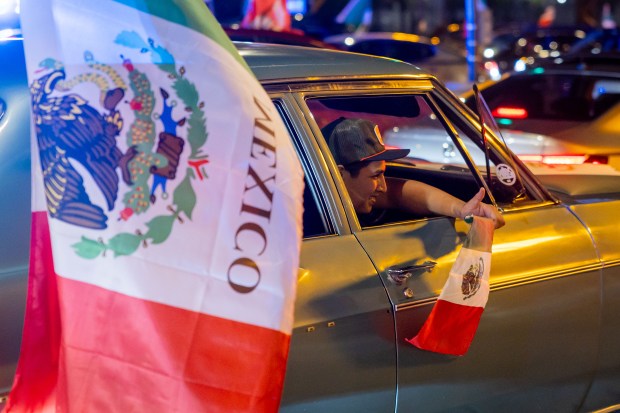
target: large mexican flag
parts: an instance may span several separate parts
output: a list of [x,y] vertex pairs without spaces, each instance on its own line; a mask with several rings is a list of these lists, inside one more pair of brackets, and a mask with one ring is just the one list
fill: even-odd
[[28,303],[21,357],[6,411],[159,412],[275,411],[279,406],[291,331],[300,245],[303,178],[297,157],[276,109],[203,2],[194,0],[21,0],[22,24],[32,102],[33,207],[31,260]]

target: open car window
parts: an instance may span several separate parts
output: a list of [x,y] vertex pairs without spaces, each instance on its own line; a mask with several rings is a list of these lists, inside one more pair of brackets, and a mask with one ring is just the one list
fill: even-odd
[[[385,175],[421,181],[439,188],[465,201],[469,200],[478,190],[481,184],[480,174],[487,171],[485,151],[475,130],[465,130],[458,125],[453,125],[428,95],[423,94],[408,94],[326,97],[306,98],[307,105],[319,127],[322,128],[340,117],[351,118],[365,118],[377,124],[387,147],[411,149],[408,157],[389,163]],[[515,173],[504,159],[493,153],[489,167],[492,183],[503,191],[500,200],[503,204],[512,202],[519,192],[524,192],[521,187],[509,188],[516,183],[513,178]],[[389,219],[382,219],[379,224],[390,223],[420,218],[409,214],[392,212]],[[360,217],[361,226],[378,224],[375,220],[370,220]]]

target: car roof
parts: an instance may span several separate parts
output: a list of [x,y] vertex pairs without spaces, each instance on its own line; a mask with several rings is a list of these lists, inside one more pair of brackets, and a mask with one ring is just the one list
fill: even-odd
[[[305,82],[316,80],[334,79],[377,78],[431,78],[432,76],[416,66],[393,59],[340,51],[298,46],[244,42],[234,42],[236,48],[252,70],[259,81],[266,84],[292,81]],[[18,37],[9,40],[14,40],[22,47],[22,39]]]
[[292,81],[311,81],[318,77],[339,79],[344,78],[378,78],[411,77],[430,78],[431,75],[416,66],[393,59],[339,51],[293,46],[256,43],[234,43],[237,48],[259,80],[264,83],[274,83],[281,80]]

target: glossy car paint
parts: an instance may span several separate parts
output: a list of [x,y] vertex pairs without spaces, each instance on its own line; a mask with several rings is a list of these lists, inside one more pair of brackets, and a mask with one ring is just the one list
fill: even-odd
[[[367,227],[360,224],[321,132],[318,118],[308,107],[309,100],[338,97],[420,94],[431,103],[447,126],[459,122],[479,133],[478,118],[431,76],[408,64],[353,54],[267,45],[239,45],[240,52],[273,98],[299,154],[325,229],[323,234],[305,237],[301,253],[294,326],[281,411],[405,412],[414,411],[591,411],[620,403],[620,376],[618,312],[620,305],[620,223],[615,219],[620,197],[617,193],[571,193],[569,180],[550,193],[522,164],[518,164],[530,201],[501,203],[508,224],[496,232],[493,250],[490,299],[469,353],[459,358],[420,351],[403,341],[418,331],[432,307],[467,232],[467,224],[445,217],[414,217]],[[3,147],[1,154],[5,162],[21,150],[24,156],[24,173],[4,175],[19,180],[11,190],[11,200],[1,206],[3,215],[16,223],[9,238],[27,241],[13,250],[20,273],[12,273],[4,266],[6,250],[1,250],[0,306],[10,297],[18,296],[19,302],[2,309],[2,372],[0,386],[8,390],[18,353],[4,350],[18,348],[27,261],[29,209],[29,191],[14,188],[29,188],[27,116],[17,126],[15,149]],[[459,175],[459,169],[423,170],[413,165],[390,164],[390,173],[411,177]],[[437,262],[430,271],[416,271],[405,284],[396,285],[386,270],[429,261]],[[510,155],[492,134],[489,141],[494,151],[507,159]],[[475,168],[467,185],[475,189],[484,179]],[[25,86],[21,80],[16,86],[28,106]],[[3,73],[0,96],[4,100],[6,84]],[[452,181],[437,181],[454,190]],[[0,144],[8,139],[0,128]],[[404,294],[407,287],[414,293],[410,298]],[[16,211],[17,199],[24,205]]]

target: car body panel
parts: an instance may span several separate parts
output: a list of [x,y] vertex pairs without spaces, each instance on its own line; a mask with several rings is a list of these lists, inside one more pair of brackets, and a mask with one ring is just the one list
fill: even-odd
[[[330,236],[308,240],[303,245],[300,258],[301,274],[298,284],[294,325],[282,403],[282,412],[313,411],[336,411],[344,409],[372,412],[393,411],[396,398],[396,364],[394,343],[393,314],[388,298],[374,267],[353,235],[340,237]],[[336,255],[347,256],[346,260],[335,260]],[[334,253],[326,255],[326,250]]]
[[[468,228],[462,221],[455,224],[444,218],[423,222],[362,231],[357,236],[380,272],[396,310],[398,357],[398,411],[408,412],[414,406],[422,411],[443,411],[467,409],[475,411],[526,411],[534,402],[544,411],[554,410],[569,411],[579,405],[586,393],[598,352],[596,336],[599,330],[600,306],[600,265],[589,235],[576,218],[564,207],[552,206],[534,210],[513,211],[505,215],[509,231],[497,231],[493,245],[492,269],[490,280],[491,294],[475,339],[465,358],[421,352],[405,341],[417,332],[425,320],[448,275]],[[419,270],[403,285],[392,283],[385,269],[425,263],[429,261],[438,263],[431,271]],[[580,306],[543,306],[547,302],[579,302]],[[408,299],[403,293],[405,287],[413,290],[414,296]],[[535,353],[528,349],[539,334]],[[560,254],[540,254],[541,251],[564,251]]]
[[617,298],[620,294],[620,236],[620,220],[608,218],[612,215],[616,216],[620,208],[620,200],[602,203],[583,203],[572,205],[571,208],[575,213],[585,224],[591,233],[602,262],[609,269],[604,274],[602,281],[602,295],[601,336],[600,353],[598,357],[598,364],[597,373],[584,408],[588,410],[593,410],[603,402],[609,405],[616,403],[620,400],[620,379],[612,372],[620,370],[620,352],[617,347],[620,340],[620,305]]

